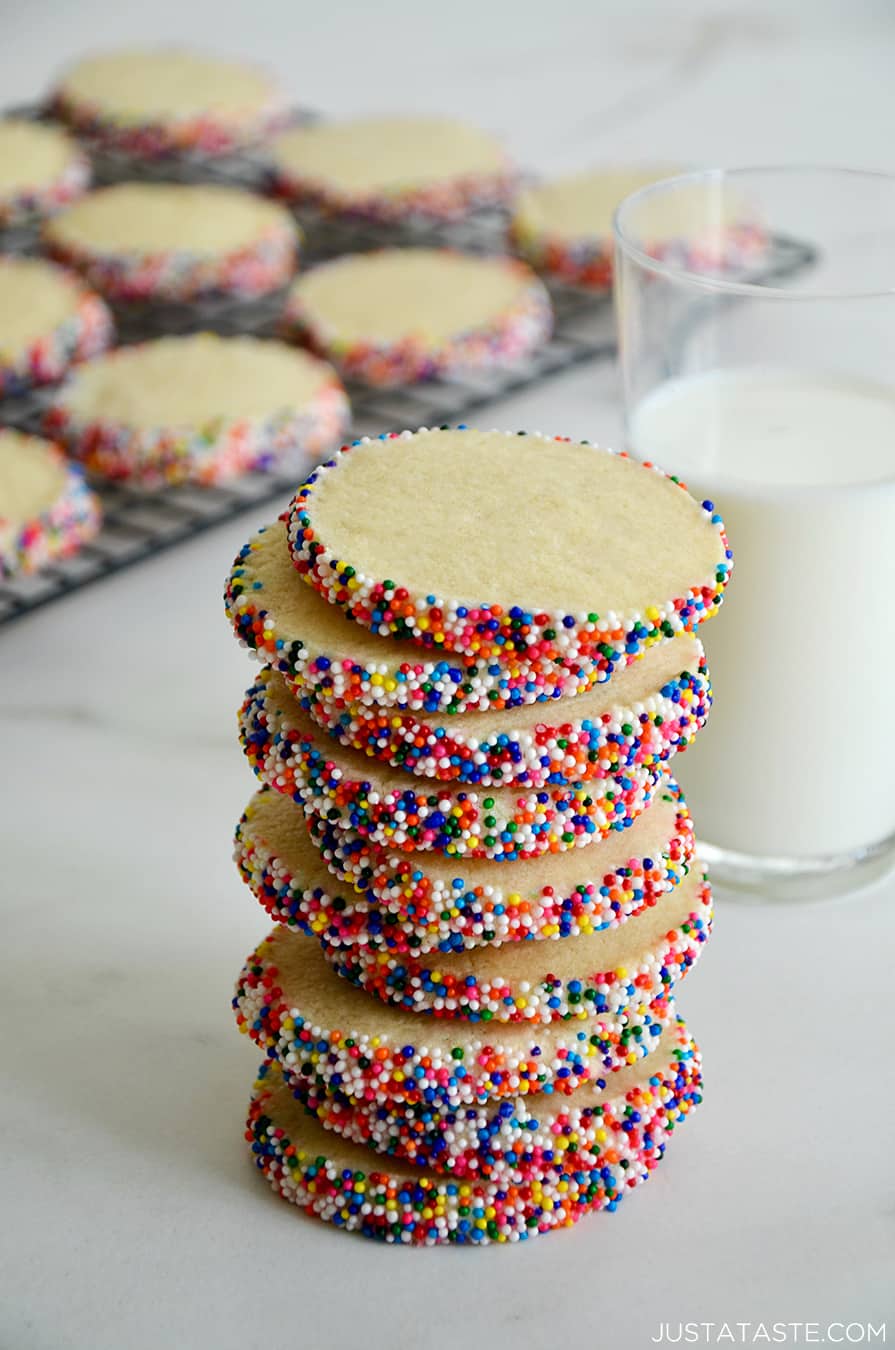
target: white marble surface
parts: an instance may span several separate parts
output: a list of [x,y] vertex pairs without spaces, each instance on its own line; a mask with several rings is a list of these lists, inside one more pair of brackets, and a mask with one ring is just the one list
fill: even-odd
[[[302,1220],[271,1196],[248,1162],[241,1136],[245,1099],[258,1054],[235,1034],[228,1007],[233,976],[266,925],[229,861],[231,829],[253,785],[234,738],[234,710],[251,671],[220,615],[222,576],[256,518],[249,517],[0,634],[4,979],[0,1148],[0,1346],[13,1350],[215,1350],[294,1344],[308,1350],[441,1350],[458,1339],[497,1350],[537,1350],[566,1341],[624,1349],[649,1345],[663,1322],[779,1322],[878,1322],[893,1313],[892,1076],[886,1054],[893,1025],[890,985],[895,936],[895,885],[813,909],[721,906],[715,939],[681,1001],[706,1052],[707,1102],[675,1139],[663,1168],[618,1213],[512,1251],[444,1252],[385,1250]],[[626,157],[725,162],[817,160],[891,168],[895,18],[888,3],[745,5],[558,3],[419,5],[333,5],[156,3],[142,11],[94,0],[67,5],[46,2],[2,7],[1,101],[30,97],[84,43],[178,36],[273,60],[298,97],[322,109],[455,108],[504,132],[520,159],[540,170]],[[613,377],[583,370],[492,411],[486,421],[614,440],[619,430]]]

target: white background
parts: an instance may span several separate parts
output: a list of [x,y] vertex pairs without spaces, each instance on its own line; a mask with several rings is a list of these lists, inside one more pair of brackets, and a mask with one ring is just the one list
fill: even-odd
[[[220,613],[223,576],[257,514],[0,633],[4,1005],[0,1179],[0,1347],[5,1350],[228,1350],[294,1345],[305,1350],[440,1350],[458,1341],[495,1350],[546,1350],[563,1342],[623,1349],[648,1346],[664,1321],[877,1321],[893,1313],[893,1079],[889,1055],[895,887],[813,908],[720,906],[715,937],[681,1002],[706,1052],[707,1102],[674,1139],[665,1165],[620,1211],[520,1248],[438,1252],[383,1249],[310,1223],[273,1198],[250,1166],[241,1137],[245,1103],[258,1054],[236,1036],[228,1007],[233,978],[266,923],[229,862],[231,830],[254,785],[235,741],[234,711],[252,672]],[[377,109],[454,111],[503,133],[521,163],[541,172],[625,158],[718,163],[813,161],[893,168],[895,12],[889,3],[739,5],[566,3],[254,3],[44,3],[0,4],[0,103],[39,96],[59,66],[85,47],[172,37],[271,62],[296,98],[329,114]],[[579,371],[489,412],[486,423],[617,440],[619,424],[613,371]]]

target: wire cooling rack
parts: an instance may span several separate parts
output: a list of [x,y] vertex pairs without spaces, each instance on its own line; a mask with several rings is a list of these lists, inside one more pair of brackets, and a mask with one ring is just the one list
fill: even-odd
[[[187,485],[149,490],[118,484],[93,483],[104,505],[104,526],[98,537],[74,556],[29,575],[0,582],[0,626],[174,546],[253,507],[287,499],[310,466],[309,460],[281,462],[275,470],[250,473],[233,483],[204,489]],[[555,321],[553,337],[538,353],[508,366],[386,391],[348,384],[352,413],[351,436],[377,435],[380,431],[463,421],[493,401],[548,381],[552,376],[586,362],[607,360],[615,354],[611,302],[570,287],[552,287]],[[470,251],[501,252],[507,220],[499,210],[480,210],[455,223],[437,226],[415,220],[400,229],[335,223],[302,211],[299,216],[305,235],[303,264],[345,253],[397,243],[439,243]],[[129,343],[165,334],[203,331],[273,335],[286,295],[282,292],[261,300],[245,301],[213,296],[188,305],[162,304],[114,307],[119,342]],[[144,169],[119,156],[94,155],[95,176],[100,183],[145,176],[172,181],[214,181],[255,188],[265,185],[264,161],[247,154],[212,163],[184,155]],[[39,433],[50,390],[0,402],[0,423]],[[812,262],[814,252],[796,241],[778,238],[762,275],[787,276]],[[31,253],[39,249],[35,231],[22,229],[0,234],[0,250]],[[40,116],[40,109],[15,109],[18,115]],[[312,120],[312,114],[301,112],[297,120]]]

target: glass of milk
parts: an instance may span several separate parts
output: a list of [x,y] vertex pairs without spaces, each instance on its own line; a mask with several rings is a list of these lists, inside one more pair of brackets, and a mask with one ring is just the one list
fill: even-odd
[[725,520],[736,559],[722,612],[704,630],[716,701],[707,729],[676,766],[716,880],[745,894],[771,899],[844,895],[882,874],[895,860],[895,177],[821,167],[700,172],[666,180],[628,197],[616,214],[616,297],[629,449],[680,476],[698,498],[714,500]]

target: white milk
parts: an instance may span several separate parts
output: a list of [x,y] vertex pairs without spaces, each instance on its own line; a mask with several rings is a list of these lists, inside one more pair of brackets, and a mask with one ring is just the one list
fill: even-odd
[[736,562],[722,612],[703,630],[716,698],[707,729],[676,765],[702,838],[714,845],[754,856],[805,859],[845,854],[882,842],[895,828],[895,390],[826,373],[758,367],[685,377],[660,386],[630,413],[629,434],[632,450],[683,477],[695,496],[713,499],[725,519]]

